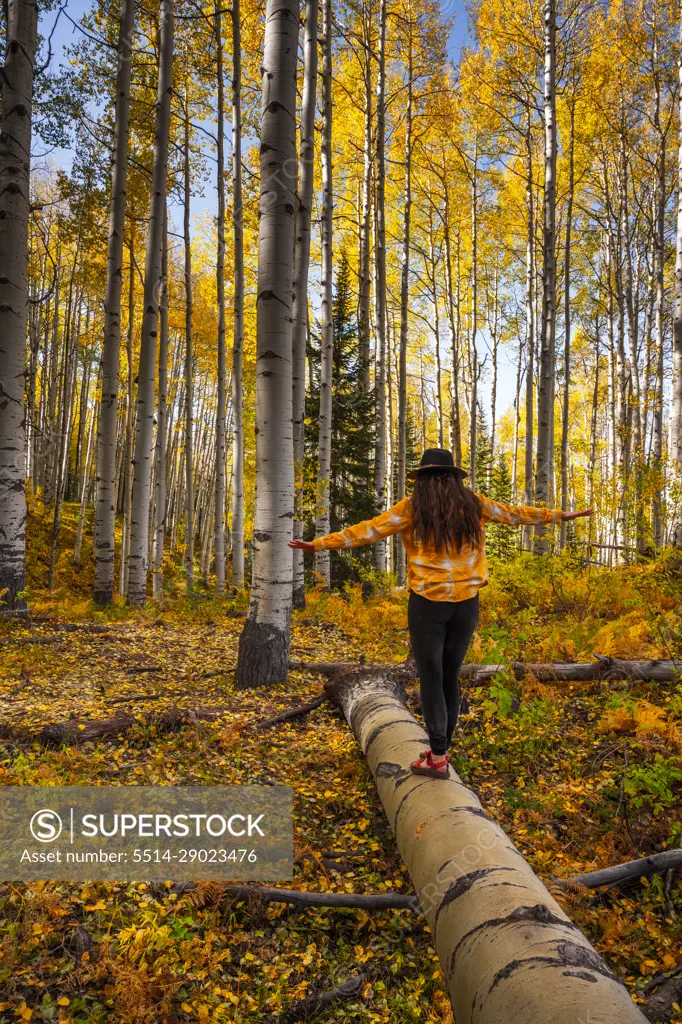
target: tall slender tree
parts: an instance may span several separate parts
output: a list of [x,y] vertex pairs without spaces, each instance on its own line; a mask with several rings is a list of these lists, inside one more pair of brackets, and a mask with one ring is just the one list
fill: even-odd
[[[334,337],[333,320],[333,191],[332,148],[332,15],[331,0],[323,0],[322,136],[322,187],[321,242],[322,263],[321,274],[321,327],[322,331],[321,350],[317,490],[315,531],[322,536],[330,532],[330,510],[329,506],[332,439],[332,398]],[[326,585],[330,585],[330,562],[329,551],[323,550],[315,554],[315,569]]]
[[216,0],[214,11],[216,60],[217,98],[217,191],[218,198],[216,284],[218,312],[217,347],[217,392],[216,437],[215,526],[214,538],[216,587],[218,593],[223,593],[225,588],[225,521],[226,459],[226,387],[225,262],[225,191],[224,168],[224,88],[222,14],[220,0]]
[[37,0],[9,0],[6,9],[6,46],[1,84],[2,108],[0,131],[0,601],[11,607],[22,604],[26,572],[25,418],[24,395],[28,306],[27,263],[30,201],[29,192],[34,66],[37,43]]
[[[301,109],[301,130],[298,163],[298,201],[295,226],[295,234],[292,361],[295,495],[294,538],[302,537],[305,422],[305,367],[308,326],[308,279],[309,275],[314,168],[314,135],[316,100],[318,23],[318,0],[306,0],[305,11],[304,75]],[[304,563],[302,549],[293,549],[293,607],[305,606]]]
[[[377,506],[380,511],[384,509],[386,486],[386,406],[385,395],[386,373],[386,277],[385,168],[386,63],[387,9],[386,0],[380,0],[379,36],[377,82],[376,169],[376,321],[375,387],[376,403],[376,427],[374,484]],[[382,540],[374,545],[375,568],[385,572],[387,563],[386,542]]]
[[121,297],[123,277],[123,253],[127,190],[128,152],[131,71],[135,8],[135,0],[121,0],[114,128],[114,141],[107,267],[107,286],[104,304],[104,334],[102,354],[102,392],[97,441],[97,482],[94,535],[95,570],[94,599],[97,604],[112,603],[114,591],[114,538],[116,507],[116,456],[120,357]]
[[[556,115],[556,0],[544,0],[544,42],[545,54],[544,77],[544,119],[545,155],[543,242],[543,287],[540,379],[538,390],[538,426],[535,500],[542,505],[551,502],[553,475],[554,366],[555,362],[556,303],[556,174],[557,148]],[[537,527],[534,547],[540,552],[548,551],[549,545],[545,527]]]
[[137,411],[135,431],[134,464],[131,511],[130,551],[127,598],[130,604],[143,606],[146,600],[148,566],[151,483],[156,355],[160,285],[162,280],[162,258],[163,226],[165,210],[172,86],[173,42],[173,0],[161,0],[159,19],[159,64],[153,168],[145,268],[144,303],[138,376]]
[[232,33],[233,65],[231,95],[232,105],[232,162],[234,274],[233,316],[232,391],[232,472],[231,581],[234,588],[241,589],[244,584],[244,453],[242,379],[244,324],[244,243],[242,181],[242,125],[241,102],[241,23],[240,0],[232,0]]
[[253,543],[253,572],[249,612],[240,640],[235,682],[240,688],[283,682],[288,674],[293,565],[291,548],[294,489],[292,407],[292,296],[296,169],[296,78],[299,6],[297,0],[267,0],[266,12],[261,119],[261,177],[257,301],[256,394],[256,469],[257,479]]

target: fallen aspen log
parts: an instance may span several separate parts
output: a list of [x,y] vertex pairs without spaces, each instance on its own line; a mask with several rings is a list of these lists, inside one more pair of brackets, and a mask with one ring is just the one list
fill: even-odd
[[563,888],[569,888],[573,885],[580,885],[590,888],[596,888],[608,885],[616,885],[622,882],[665,872],[672,869],[682,867],[682,850],[669,850],[606,868],[593,871],[566,879],[556,879],[555,883]]
[[645,1018],[632,1001],[626,989],[560,907],[501,828],[482,807],[475,793],[465,786],[450,766],[448,780],[436,780],[413,775],[408,765],[428,743],[425,733],[407,709],[400,678],[360,669],[328,680],[325,691],[341,708],[366,757],[400,853],[410,875],[430,927],[451,1000],[457,1024],[553,1024],[593,1020],[605,1024],[643,1024]]
[[37,741],[46,746],[57,745],[76,745],[92,740],[124,733],[137,724],[156,727],[159,731],[172,732],[185,725],[196,724],[202,721],[212,721],[219,717],[218,713],[199,710],[183,709],[172,707],[160,713],[136,717],[125,713],[117,713],[106,719],[72,719],[62,722],[47,724],[35,730],[20,726],[16,727],[4,723],[0,724],[0,739],[10,739],[20,741]]
[[[511,672],[518,681],[529,673],[540,681],[583,681],[637,679],[645,681],[674,682],[680,679],[682,667],[671,661],[652,660],[644,661],[627,661],[596,655],[597,661],[584,663],[525,663],[519,662],[492,664],[493,665],[468,663],[462,666],[459,677],[476,685],[481,685],[492,680],[498,673]],[[406,676],[417,674],[414,666],[407,663],[361,665],[357,663],[337,662],[310,662],[290,661],[289,666],[292,671],[300,671],[330,676],[362,668],[369,673],[399,673]]]
[[[122,734],[138,723],[146,727],[152,726],[161,732],[172,732],[184,726],[213,721],[221,717],[221,712],[170,707],[159,713],[148,713],[136,716],[120,711],[105,719],[70,719],[64,722],[50,723],[32,730],[25,727],[0,723],[0,738],[26,742],[35,741],[47,746],[62,745],[76,745],[89,741]],[[257,731],[307,714],[327,701],[328,697],[324,694],[309,703],[296,706],[274,717],[245,724],[245,728]],[[153,701],[163,698],[164,694],[138,694],[110,700],[110,704],[133,702]]]

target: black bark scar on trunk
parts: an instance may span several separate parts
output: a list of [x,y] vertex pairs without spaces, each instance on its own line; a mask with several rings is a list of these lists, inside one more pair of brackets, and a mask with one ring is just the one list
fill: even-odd
[[375,741],[385,729],[392,728],[397,725],[402,724],[411,724],[412,720],[410,719],[396,719],[389,722],[385,722],[373,729],[369,736],[364,749],[365,756],[367,756],[372,745]]
[[[451,884],[445,892],[436,912],[434,920],[434,939],[440,913],[443,909],[470,890],[475,883],[492,874],[512,871],[512,868],[501,867],[497,868],[487,868],[477,869],[462,875]],[[447,862],[444,866],[455,861],[454,857],[451,862]],[[437,879],[440,872],[436,875]]]
[[516,971],[526,966],[546,964],[548,966],[564,968],[583,968],[585,974],[592,972],[622,984],[613,974],[596,952],[572,942],[562,942],[557,945],[557,957],[547,956],[537,956],[528,958],[524,960],[518,959],[512,961],[503,968],[497,972],[489,989],[488,994],[502,981],[507,979]]
[[455,967],[455,962],[461,946],[472,936],[488,928],[523,922],[532,922],[540,925],[566,928],[575,931],[579,931],[573,923],[558,916],[548,907],[542,903],[531,906],[524,906],[518,907],[509,914],[498,918],[490,919],[481,923],[468,931],[458,942],[450,958],[449,969],[451,974]]

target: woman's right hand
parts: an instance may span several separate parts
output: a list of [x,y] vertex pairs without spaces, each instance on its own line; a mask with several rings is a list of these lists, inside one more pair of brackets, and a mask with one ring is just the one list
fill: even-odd
[[312,542],[305,541],[301,539],[295,539],[290,541],[288,545],[289,547],[309,552],[314,552],[314,546]]
[[574,512],[563,512],[563,520],[566,521],[573,520],[581,517],[592,516],[594,513],[594,509],[591,508],[586,510]]

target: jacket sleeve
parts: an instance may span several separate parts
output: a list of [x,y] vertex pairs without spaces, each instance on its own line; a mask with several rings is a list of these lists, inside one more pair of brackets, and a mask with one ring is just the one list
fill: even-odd
[[410,503],[410,498],[404,498],[390,509],[374,518],[346,528],[338,532],[315,538],[313,544],[315,551],[353,548],[374,543],[384,538],[392,535],[405,528],[411,522]]
[[563,514],[561,510],[530,506],[521,506],[509,505],[494,501],[482,494],[478,494],[482,507],[482,519],[484,523],[487,521],[515,526],[522,525],[535,525],[543,523],[555,523],[561,521]]

